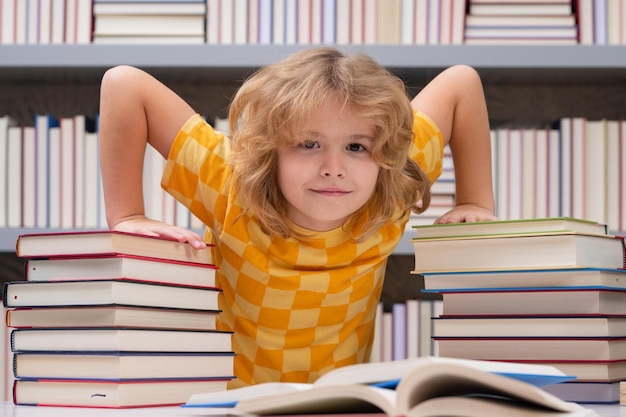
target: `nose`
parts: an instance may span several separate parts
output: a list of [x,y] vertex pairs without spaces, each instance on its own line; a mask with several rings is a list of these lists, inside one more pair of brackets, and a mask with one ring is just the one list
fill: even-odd
[[336,177],[341,178],[345,177],[346,173],[346,167],[344,159],[340,152],[326,152],[323,157],[323,161],[321,167],[321,174],[325,177]]

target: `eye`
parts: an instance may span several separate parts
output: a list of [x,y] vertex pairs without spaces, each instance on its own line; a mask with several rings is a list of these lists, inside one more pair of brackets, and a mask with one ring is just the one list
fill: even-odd
[[362,144],[358,143],[351,143],[347,145],[347,150],[354,152],[360,152],[367,151],[367,147],[366,149]]
[[303,148],[306,149],[312,149],[319,148],[319,143],[316,141],[306,140],[299,143],[298,146]]

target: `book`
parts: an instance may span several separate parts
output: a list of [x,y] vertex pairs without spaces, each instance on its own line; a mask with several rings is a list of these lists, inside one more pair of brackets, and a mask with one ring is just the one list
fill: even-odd
[[587,337],[571,338],[552,338],[548,337],[540,338],[517,338],[513,337],[507,338],[470,338],[453,337],[449,338],[435,338],[440,355],[460,358],[484,360],[511,361],[543,361],[547,362],[558,361],[611,361],[626,360],[626,338],[591,338]]
[[442,292],[444,317],[465,316],[508,316],[539,315],[543,316],[566,315],[619,315],[626,316],[626,291],[600,288],[586,289],[564,289],[560,288],[548,289],[535,289],[531,287],[505,290],[478,288],[474,290],[462,291]]
[[616,317],[547,317],[543,316],[529,317],[436,317],[432,319],[434,338],[456,337],[475,338],[496,338],[511,337],[515,338],[528,337],[539,338],[543,337],[556,338],[578,337],[583,338],[626,338],[626,316]]
[[23,308],[10,309],[6,311],[6,323],[8,327],[17,328],[30,328],[34,327],[45,328],[109,327],[175,329],[188,330],[215,330],[218,312],[193,310],[143,307],[109,306],[99,306],[97,307],[57,307]]
[[620,402],[620,381],[604,382],[575,382],[573,381],[568,383],[555,385],[556,386],[546,387],[546,391],[551,393],[566,401],[575,401],[578,403],[611,404]]
[[417,358],[357,364],[334,369],[321,376],[313,384],[299,383],[269,382],[217,393],[199,393],[191,397],[184,406],[191,407],[234,407],[243,401],[256,398],[260,396],[271,395],[323,388],[334,388],[347,385],[369,385],[391,389],[395,388],[399,382],[413,374],[418,373],[425,369],[440,368],[443,374],[449,366],[466,368],[471,369],[478,373],[489,373],[517,380],[527,384],[542,386],[572,380],[573,377],[565,374],[556,368],[539,364],[525,364],[491,361],[480,361],[446,357],[423,356]]
[[[301,414],[383,413],[389,416],[424,416],[443,415],[466,416],[520,416],[595,415],[592,410],[587,410],[577,404],[563,401],[531,384],[484,370],[479,363],[448,358],[425,357],[413,359],[411,368],[406,370],[395,389],[344,381],[342,376],[351,375],[351,369],[369,369],[369,375],[376,374],[375,368],[382,370],[394,362],[348,366],[322,384],[295,384],[292,392],[251,396],[239,400],[232,412],[257,415]],[[510,364],[519,368],[520,364],[491,363],[491,369],[505,370]],[[202,396],[194,394],[185,405],[190,406]],[[203,397],[219,398],[218,394],[209,394]],[[397,361],[396,364],[407,366],[407,361]],[[265,388],[261,385],[251,388],[256,391]],[[267,388],[276,389],[276,383]]]
[[33,328],[31,329],[16,329],[11,332],[11,351],[16,352],[70,351],[81,352],[94,351],[105,352],[231,352],[231,332],[214,330],[200,331],[192,331],[163,329],[89,328],[55,329]]
[[90,306],[118,305],[190,309],[210,311],[219,311],[218,300],[219,289],[214,288],[179,286],[149,283],[120,279],[118,280],[103,280],[57,281],[53,282],[39,281],[12,281],[4,283],[3,292],[3,306],[11,308],[19,307]]
[[547,218],[525,219],[459,223],[439,224],[435,224],[414,226],[416,233],[415,239],[450,237],[523,233],[574,232],[588,234],[608,234],[608,228],[606,224],[593,221],[580,219],[569,217],[549,217]]
[[566,289],[613,288],[626,289],[626,270],[622,269],[594,268],[565,268],[563,269],[528,269],[506,270],[471,271],[437,272],[424,272],[424,291],[429,292],[473,291],[477,289],[522,289],[530,287],[537,289]]
[[572,14],[571,4],[567,3],[557,3],[551,2],[526,4],[522,2],[504,4],[492,3],[478,3],[470,2],[468,12],[472,15],[527,15],[531,16],[540,15],[568,15]]
[[44,258],[65,256],[121,254],[166,259],[207,264],[213,264],[211,248],[195,249],[189,244],[157,237],[107,230],[98,230],[94,231],[58,232],[23,234],[18,237],[16,245],[16,254],[23,258]]
[[[575,375],[578,382],[614,382],[626,380],[626,360],[608,361],[590,361],[586,360],[580,361],[558,361],[540,361],[541,364],[555,367],[567,375]],[[534,362],[526,362],[529,363],[536,363]]]
[[624,268],[624,237],[608,235],[588,235],[569,232],[548,234],[534,234],[488,235],[472,237],[459,237],[420,239],[412,239],[415,255],[415,272],[451,271],[481,269],[490,269],[494,270],[509,269],[596,267],[603,268]]
[[90,352],[81,353],[65,352],[40,352],[36,353],[17,353],[13,355],[13,370],[15,378],[36,379],[56,379],[61,380],[74,379],[91,380],[95,379],[102,380],[172,379],[188,378],[203,379],[232,379],[234,353],[189,353],[185,354],[177,353],[112,353]]
[[135,256],[118,254],[113,255],[39,259],[27,259],[25,263],[25,278],[29,281],[89,280],[123,278],[148,282],[207,287],[215,287],[215,272],[216,268],[214,265]]
[[186,380],[121,381],[49,380],[45,379],[35,380],[23,379],[14,381],[13,394],[13,400],[16,405],[36,405],[78,407],[119,408],[153,406],[178,405],[184,403],[189,396],[197,392],[221,391],[226,388],[228,380],[198,380],[192,379]]

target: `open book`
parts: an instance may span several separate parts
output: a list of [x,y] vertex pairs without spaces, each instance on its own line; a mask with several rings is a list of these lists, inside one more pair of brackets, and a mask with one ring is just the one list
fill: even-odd
[[197,394],[191,396],[185,407],[202,407],[235,405],[232,411],[237,414],[272,415],[296,414],[383,413],[389,416],[426,417],[445,416],[473,417],[496,416],[597,416],[592,410],[587,410],[576,404],[563,401],[539,388],[535,384],[562,382],[571,378],[551,366],[448,358],[426,357],[399,361],[352,365],[334,370],[324,375],[313,384],[285,383],[266,383],[219,393]]

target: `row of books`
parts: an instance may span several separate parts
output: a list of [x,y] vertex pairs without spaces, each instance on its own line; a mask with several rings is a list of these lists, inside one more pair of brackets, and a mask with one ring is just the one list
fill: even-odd
[[6,325],[11,328],[10,345],[14,377],[13,398],[15,404],[118,408],[181,404],[197,392],[223,391],[234,377],[231,333],[217,330],[216,321],[219,311],[217,286],[211,248],[193,250],[185,243],[150,237],[111,231],[21,235],[17,242],[17,255],[25,260],[26,280],[6,282],[3,289],[3,305],[6,309]]
[[626,208],[623,203],[626,192],[626,172],[622,168],[626,155],[626,122],[622,120],[588,120],[583,117],[567,117],[560,120],[559,129],[519,129],[505,128],[492,130],[492,143],[494,190],[497,214],[500,218],[511,219],[569,216],[588,219],[609,224],[617,230],[626,230]]
[[[33,126],[18,126],[10,116],[0,117],[0,149],[6,150],[0,156],[0,194],[7,203],[0,205],[0,227],[23,228],[72,229],[86,228],[90,229],[107,228],[98,155],[99,144],[94,121],[83,115],[57,118],[50,115],[37,115]],[[144,199],[147,215],[182,227],[201,230],[201,222],[172,197],[161,189],[160,182],[165,162],[162,156],[152,148],[147,148],[144,164]]]
[[[500,218],[512,219],[565,216],[591,219],[610,224],[618,230],[626,230],[626,208],[623,197],[626,193],[626,172],[622,167],[626,157],[626,120],[593,120],[577,117],[561,119],[559,129],[521,129],[505,128],[492,130],[493,177],[496,213]],[[9,116],[0,117],[0,149],[7,149],[0,159],[0,196],[5,196],[6,205],[0,205],[0,227],[69,229],[84,228],[107,228],[98,159],[98,138],[94,122],[83,115],[58,118],[48,115],[37,115],[33,126],[17,126]],[[148,216],[187,228],[202,230],[202,223],[179,203],[161,189],[160,181],[165,163],[161,155],[149,147],[144,161],[144,183],[145,205]],[[446,149],[442,176],[433,184],[431,206],[424,214],[411,217],[411,225],[429,224],[454,206],[455,185],[451,154]],[[224,125],[221,118],[215,124]]]
[[422,226],[416,227],[417,235],[412,241],[415,249],[415,271],[424,276],[425,291],[442,294],[443,300],[441,314],[433,319],[433,337],[440,355],[459,358],[549,364],[577,378],[566,383],[548,386],[546,390],[568,401],[599,403],[615,403],[619,401],[619,384],[626,379],[626,268],[626,256],[623,237],[608,234],[608,226],[600,223],[573,218],[543,218],[537,219]]
[[557,44],[625,44],[624,22],[626,12],[621,2],[596,2],[592,0],[512,1],[491,2],[482,0],[357,0],[226,0],[144,1],[86,0],[3,0],[0,4],[1,27],[0,44],[118,43],[259,44],[489,44],[497,43]]
[[[387,362],[429,356],[437,356],[437,348],[432,338],[432,317],[436,317],[442,312],[442,299],[409,299],[402,302],[393,303],[390,311],[384,311],[381,303],[378,308],[374,341],[370,362]],[[386,279],[393,279],[391,276]]]

